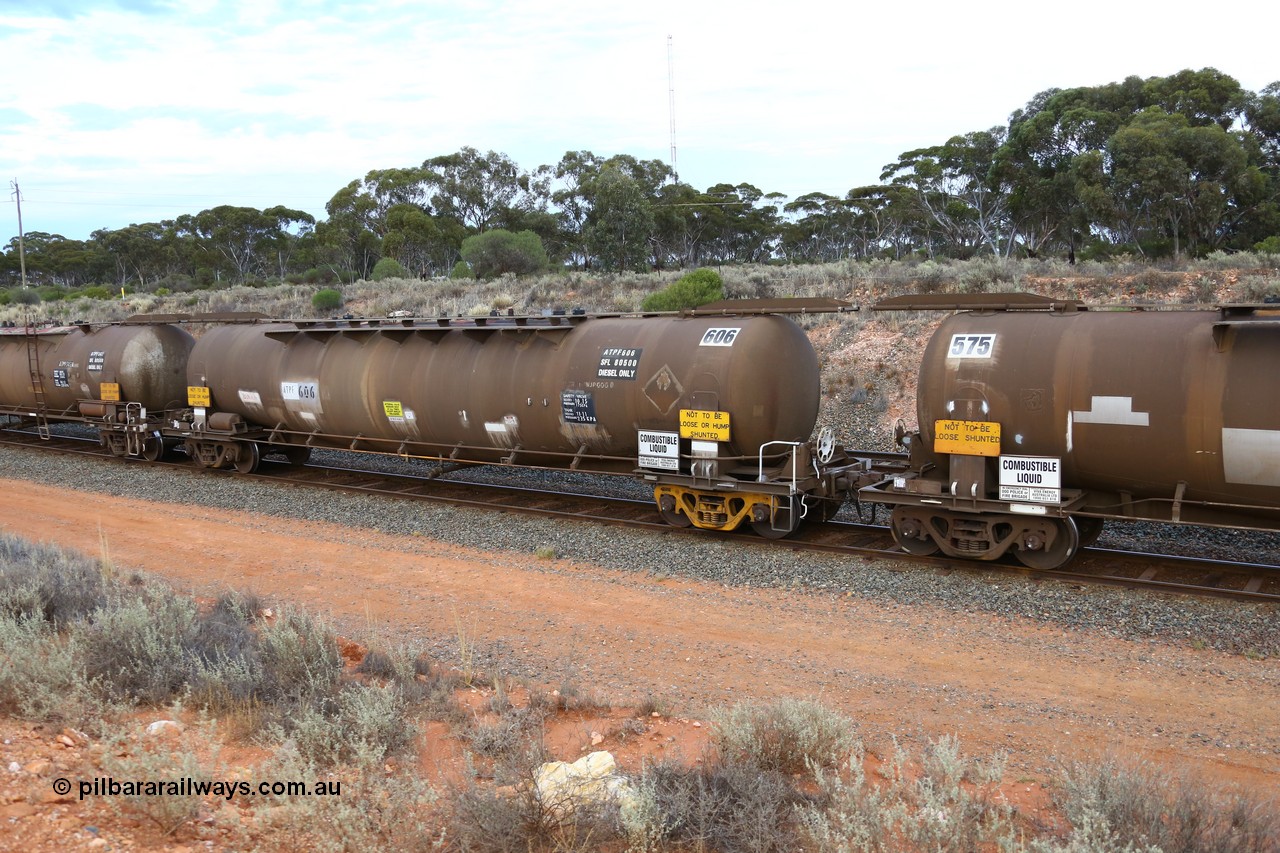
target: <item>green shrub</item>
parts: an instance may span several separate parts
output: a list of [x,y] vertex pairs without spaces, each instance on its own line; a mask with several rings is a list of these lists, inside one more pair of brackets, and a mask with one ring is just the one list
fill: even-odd
[[1260,254],[1280,255],[1280,235],[1273,235],[1253,245],[1254,251]]
[[527,230],[515,233],[502,229],[493,229],[462,240],[460,251],[463,260],[467,262],[477,278],[486,279],[506,274],[525,275],[536,273],[546,269],[550,263],[540,238],[536,233]]
[[42,300],[40,292],[34,289],[29,288],[15,290],[12,294],[11,300],[14,304],[27,305],[34,305],[39,304]]
[[381,688],[350,684],[340,689],[332,701],[303,706],[273,728],[276,740],[292,740],[303,760],[323,766],[346,763],[365,768],[380,766],[385,757],[405,752],[412,745],[415,729],[407,720],[408,707],[403,694],[393,686]]
[[341,784],[340,796],[295,796],[273,794],[266,798],[269,809],[255,809],[255,819],[271,832],[256,833],[255,845],[243,844],[265,850],[313,850],[322,853],[345,853],[364,850],[394,850],[409,853],[459,849],[455,846],[443,847],[434,808],[438,796],[412,766],[388,774],[384,767],[347,769],[336,779],[327,769],[305,760],[289,743],[280,748],[271,762],[263,766],[262,778],[293,780],[324,780]]
[[115,297],[113,292],[102,286],[92,286],[83,289],[79,294],[82,297],[99,300],[109,300]]
[[46,546],[28,543],[15,537],[0,536],[0,614],[7,614],[17,619],[29,617],[44,620],[57,631],[92,613],[106,602],[107,584],[100,568],[93,561]]
[[470,266],[464,261],[460,260],[454,266],[450,275],[450,279],[470,279],[475,277]]
[[716,271],[708,269],[699,269],[687,274],[666,288],[647,297],[642,304],[643,311],[674,311],[695,308],[724,298],[723,280]]
[[314,294],[311,301],[313,309],[319,312],[325,312],[337,310],[343,306],[343,299],[341,294],[338,290],[327,288],[318,291]]
[[371,274],[372,281],[381,281],[388,278],[410,278],[408,272],[398,260],[388,257],[382,257],[375,265]]
[[94,613],[85,631],[85,663],[89,678],[97,679],[108,698],[142,704],[163,704],[181,695],[189,675],[188,645],[196,630],[196,606],[192,599],[179,596],[158,584],[152,584],[138,595],[112,601]]
[[1068,768],[1056,799],[1074,828],[1088,827],[1095,836],[1108,839],[1106,849],[1156,849],[1170,851],[1214,851],[1218,853],[1249,853],[1274,849],[1275,839],[1280,838],[1280,814],[1273,794],[1269,803],[1265,797],[1249,796],[1233,790],[1216,790],[1187,775],[1173,776],[1148,765],[1122,765],[1110,763],[1095,765],[1076,764]]
[[81,646],[73,636],[62,640],[48,622],[32,615],[18,617],[0,612],[0,703],[0,713],[16,715],[26,720],[39,721],[59,720],[77,722],[92,705],[92,697],[81,660]]
[[151,821],[165,835],[171,834],[184,824],[195,820],[201,812],[204,798],[193,789],[198,785],[211,784],[215,778],[225,778],[218,762],[216,723],[206,723],[181,733],[176,738],[140,736],[135,732],[120,731],[106,738],[102,761],[103,771],[113,779],[145,781],[158,784],[155,788],[138,785],[136,790],[104,798],[116,812],[123,816]]
[[783,774],[742,764],[712,764],[691,769],[677,764],[661,764],[647,768],[638,785],[640,807],[623,816],[628,835],[648,849],[735,851],[776,851],[799,850],[798,807],[805,799]]
[[344,665],[334,634],[305,615],[290,611],[280,614],[276,621],[263,629],[260,636],[260,653],[263,665],[263,681],[260,687],[262,697],[273,702],[295,705],[310,704],[319,699],[333,695],[336,691]]
[[829,767],[841,762],[856,743],[851,720],[811,700],[784,698],[767,705],[740,703],[730,709],[718,711],[711,716],[714,726],[712,737],[724,759],[731,762],[744,762],[765,770],[787,773],[803,772],[813,767]]

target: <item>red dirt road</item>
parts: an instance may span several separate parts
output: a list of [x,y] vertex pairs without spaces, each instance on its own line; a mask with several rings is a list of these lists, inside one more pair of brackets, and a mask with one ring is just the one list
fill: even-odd
[[243,589],[329,615],[346,631],[372,631],[388,640],[457,638],[459,623],[480,649],[497,647],[552,688],[567,679],[619,706],[652,695],[673,712],[694,715],[742,699],[791,695],[817,698],[859,721],[861,737],[872,751],[888,750],[893,734],[910,743],[954,733],[967,755],[1009,751],[1011,776],[1045,779],[1056,759],[1141,756],[1213,779],[1246,783],[1255,791],[1280,790],[1280,663],[1162,644],[1134,642],[1015,619],[960,615],[931,607],[894,605],[822,594],[734,588],[540,559],[531,554],[476,552],[431,540],[188,506],[148,503],[0,479],[0,530],[110,559],[120,570],[145,570],[196,592]]

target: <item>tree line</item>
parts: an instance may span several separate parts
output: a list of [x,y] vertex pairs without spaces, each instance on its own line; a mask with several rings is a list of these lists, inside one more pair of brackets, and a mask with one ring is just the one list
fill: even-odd
[[[328,281],[370,277],[380,260],[418,277],[531,271],[542,266],[608,271],[670,269],[752,262],[802,263],[874,258],[1060,255],[1072,261],[1124,253],[1155,258],[1255,249],[1280,253],[1280,81],[1254,94],[1214,68],[1090,87],[1047,90],[1013,112],[1007,125],[957,135],[941,144],[906,152],[885,167],[878,184],[850,189],[843,197],[814,192],[792,199],[745,182],[698,189],[677,179],[666,163],[625,155],[601,156],[588,151],[569,151],[556,163],[526,171],[504,153],[467,148],[408,167],[376,169],[338,190],[326,205],[327,220],[294,209],[221,206],[165,221],[97,231],[83,241],[37,231],[24,235],[28,277],[34,283],[78,287],[95,283],[151,289],[166,282],[190,286],[275,280]],[[17,236],[0,257],[0,283],[12,286],[20,275]]]

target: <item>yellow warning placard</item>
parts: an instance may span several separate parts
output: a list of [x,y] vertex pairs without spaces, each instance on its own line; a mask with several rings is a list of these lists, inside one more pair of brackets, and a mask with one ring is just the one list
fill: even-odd
[[399,401],[383,401],[384,413],[389,418],[404,418],[403,404]]
[[680,409],[680,437],[689,439],[726,442],[730,440],[730,413],[720,411],[690,410]]
[[1000,423],[958,420],[935,420],[934,452],[939,453],[997,457],[1000,453],[1001,430]]
[[188,386],[187,390],[188,400],[188,405],[195,407],[211,407],[211,393],[209,388],[204,386]]
[[103,401],[120,401],[120,388],[119,383],[111,382],[102,382],[99,387],[100,399]]

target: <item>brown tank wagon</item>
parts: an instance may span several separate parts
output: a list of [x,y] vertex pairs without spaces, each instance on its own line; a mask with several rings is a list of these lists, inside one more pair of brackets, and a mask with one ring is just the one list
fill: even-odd
[[122,324],[96,327],[70,326],[40,329],[19,327],[0,331],[0,413],[23,420],[33,419],[44,429],[49,419],[78,420],[118,424],[120,428],[102,433],[104,443],[118,440],[120,452],[157,457],[160,449],[148,415],[184,405],[186,396],[185,363],[194,342],[188,331],[172,325]]
[[945,320],[927,345],[917,393],[919,433],[903,438],[911,453],[910,472],[860,490],[862,500],[891,505],[894,537],[906,551],[993,560],[1009,552],[1030,567],[1057,567],[1097,536],[1105,519],[1141,519],[1274,530],[1280,523],[1280,312],[1269,306],[1228,306],[1213,310],[1086,310],[1083,306],[1028,297],[985,296],[977,302],[931,303],[920,297],[880,302],[876,310],[972,307]]
[[790,320],[761,309],[759,314],[711,313],[698,316],[507,318],[428,321],[325,321],[212,326],[201,336],[187,361],[192,413],[182,439],[189,454],[202,465],[252,471],[264,453],[281,453],[298,462],[315,446],[398,455],[461,464],[498,464],[632,475],[652,483],[659,511],[671,524],[729,530],[748,523],[767,536],[785,535],[812,512],[826,517],[861,483],[873,479],[827,439],[820,448],[809,445],[819,406],[819,365],[804,331]]

